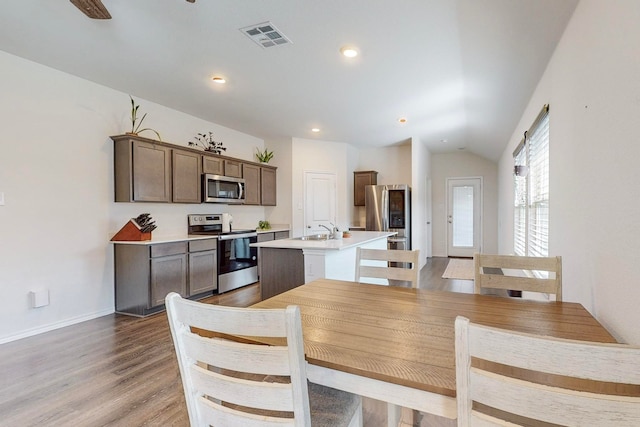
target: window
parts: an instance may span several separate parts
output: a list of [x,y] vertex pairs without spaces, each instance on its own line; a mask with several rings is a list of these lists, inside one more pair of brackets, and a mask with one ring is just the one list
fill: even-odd
[[549,200],[549,106],[545,105],[530,129],[526,132],[524,138],[514,152],[514,251],[515,255],[532,256],[548,256]]

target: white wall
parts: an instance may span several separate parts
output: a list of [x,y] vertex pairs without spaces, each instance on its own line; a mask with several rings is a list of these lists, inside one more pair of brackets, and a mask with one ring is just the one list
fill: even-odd
[[[14,56],[0,52],[0,66],[2,70],[0,106],[0,192],[4,192],[6,203],[0,210],[0,343],[113,312],[114,308],[113,256],[109,238],[123,226],[128,219],[144,212],[150,212],[158,226],[153,236],[186,234],[186,214],[229,211],[234,215],[235,223],[255,226],[264,216],[264,208],[218,205],[113,203],[113,143],[109,137],[129,130],[130,101],[128,95]],[[263,147],[263,140],[136,98],[142,113],[149,113],[143,124],[159,131],[164,140],[185,146],[197,133],[211,131],[227,148],[226,155],[253,160],[255,147]],[[50,293],[50,305],[38,309],[29,308],[28,291],[47,288]],[[142,136],[155,137],[151,132]]]
[[304,235],[304,208],[305,204],[304,183],[304,172],[330,172],[336,175],[337,196],[336,215],[336,225],[342,230],[348,229],[350,218],[348,204],[353,204],[353,193],[348,193],[348,179],[353,180],[352,176],[347,177],[347,157],[351,149],[345,143],[297,138],[292,138],[292,158],[296,160],[293,162],[291,179],[292,183],[292,204],[293,208],[292,223],[292,236],[299,236]]
[[640,261],[640,169],[638,165],[640,146],[637,129],[640,117],[640,3],[636,0],[619,0],[614,4],[599,0],[581,0],[524,114],[500,160],[500,252],[512,251],[512,153],[524,130],[528,128],[544,103],[550,103],[550,254],[563,256],[563,299],[583,303],[618,339],[640,345],[640,311],[637,307],[640,300]]
[[433,256],[447,256],[447,214],[446,210],[447,194],[446,179],[457,177],[473,177],[482,176],[483,194],[482,229],[482,253],[496,253],[498,249],[497,236],[497,227],[498,223],[497,214],[498,175],[496,163],[466,151],[441,154],[432,154],[431,158],[432,170],[432,191],[433,209],[432,213],[433,245]]
[[431,154],[423,143],[418,138],[413,138],[411,143],[412,151],[412,178],[411,182],[412,192],[412,215],[411,219],[412,235],[412,249],[416,250],[420,250],[420,261],[419,268],[421,268],[426,264],[427,258],[431,253],[430,243],[427,234],[431,228],[427,225],[427,221],[430,217],[429,212],[431,201],[427,199],[427,184],[431,177]]

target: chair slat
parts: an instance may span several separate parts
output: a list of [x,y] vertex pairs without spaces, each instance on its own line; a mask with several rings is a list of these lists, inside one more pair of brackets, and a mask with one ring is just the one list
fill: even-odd
[[[640,385],[640,348],[616,344],[598,344],[573,340],[537,336],[489,327],[469,324],[469,348],[470,356],[511,366],[552,374],[603,381]],[[628,369],[636,363],[637,369]],[[561,363],[564,361],[572,361],[569,363]]]
[[[474,287],[475,293],[481,293],[483,288],[514,290],[519,291],[538,292],[550,294],[555,294],[555,301],[562,301],[562,257],[536,257],[501,255],[484,254],[476,253],[474,257]],[[548,279],[525,275],[509,275],[510,271],[526,272],[537,271],[550,273]],[[485,273],[484,268],[500,268],[504,274]]]
[[242,312],[235,311],[233,307],[228,307],[216,306],[220,311],[219,316],[211,316],[207,309],[206,305],[193,301],[185,300],[183,304],[176,306],[175,310],[179,321],[184,324],[198,328],[222,333],[232,335],[238,335],[268,337],[283,337],[287,335],[284,329],[284,312],[280,312],[275,314],[263,309],[248,309]]
[[624,427],[637,427],[640,423],[640,397],[610,396],[599,394],[582,392],[547,386],[511,378],[471,368],[471,400],[505,411],[536,420],[563,425],[586,425],[601,426],[612,425]]
[[294,419],[244,413],[218,404],[202,397],[199,397],[197,403],[200,415],[199,426],[207,426],[250,427],[278,427],[295,426],[296,424]]
[[294,411],[291,384],[286,384],[247,380],[220,374],[193,364],[190,369],[193,380],[194,387],[205,395],[235,404],[252,408],[269,409],[280,411]]
[[290,365],[288,357],[288,351],[287,347],[277,346],[256,345],[234,342],[216,338],[207,338],[188,332],[184,336],[185,351],[187,355],[195,360],[224,369],[257,374],[284,376],[290,375]]
[[[410,282],[413,288],[418,288],[419,272],[419,250],[408,251],[406,250],[394,250],[366,249],[358,247],[356,250],[356,267],[355,280],[360,282],[362,278],[371,278],[404,281]],[[390,262],[397,263],[401,263],[404,265],[398,267],[389,265]],[[408,268],[403,267],[408,264]],[[379,266],[383,262],[384,264]]]

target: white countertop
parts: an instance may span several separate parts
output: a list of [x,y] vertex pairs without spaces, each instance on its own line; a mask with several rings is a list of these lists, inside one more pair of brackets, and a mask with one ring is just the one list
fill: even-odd
[[256,247],[270,248],[291,249],[308,249],[341,250],[362,245],[366,243],[380,239],[385,239],[398,233],[394,232],[357,231],[352,231],[350,238],[322,240],[302,240],[294,238],[269,241],[252,244],[249,246]]
[[190,241],[208,239],[217,239],[217,236],[211,235],[187,235],[187,234],[168,236],[160,236],[156,237],[152,235],[152,239],[143,241],[111,241],[111,243],[117,244],[148,245],[164,243],[168,243],[184,241]]
[[270,229],[256,229],[256,230],[258,234],[265,233],[273,232],[290,231],[290,226],[285,224],[272,224]]
[[[190,235],[184,234],[168,235],[154,236],[152,233],[152,239],[143,241],[111,241],[111,243],[118,244],[148,245],[154,244],[178,242],[217,238],[217,235]],[[290,231],[289,225],[283,224],[274,224],[271,229],[261,230],[255,230],[259,234],[273,232]],[[244,229],[251,230],[251,227],[244,228],[238,227],[234,227],[234,229]]]

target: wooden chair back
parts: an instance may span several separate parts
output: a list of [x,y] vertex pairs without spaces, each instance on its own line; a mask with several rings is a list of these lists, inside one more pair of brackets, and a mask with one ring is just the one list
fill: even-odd
[[[419,283],[419,250],[395,250],[365,249],[357,246],[356,251],[356,264],[355,281],[359,281],[364,277],[382,279],[403,281],[410,282],[412,288],[417,288]],[[376,261],[378,265],[370,265],[372,261]]]
[[[499,289],[520,291],[537,292],[555,295],[555,301],[562,301],[562,260],[560,256],[554,257],[536,257],[501,255],[482,254],[476,253],[474,257],[474,285],[475,293],[480,293],[483,288]],[[532,271],[548,272],[547,278],[536,277]],[[500,269],[499,273],[491,269]]]
[[[304,356],[300,312],[298,306],[290,306],[285,309],[250,309],[209,305],[184,299],[174,292],[166,296],[166,305],[171,331],[177,354],[191,426],[311,426],[310,411]],[[250,337],[286,338],[286,344],[281,346],[270,346],[225,339],[227,335]],[[219,334],[219,338],[204,337],[192,332],[193,327]],[[285,383],[264,381],[266,376],[288,377]],[[265,411],[275,411],[266,417]]]
[[[605,394],[603,384],[611,385],[610,390],[630,383],[637,392],[640,381],[640,348],[621,344],[605,344],[546,337],[503,330],[471,323],[467,318],[459,316],[455,322],[456,378],[458,417],[458,426],[536,425],[534,421],[562,425],[607,426],[640,426],[640,396]],[[527,369],[526,374],[518,379],[487,370],[482,362],[498,363],[500,367]],[[543,385],[533,382],[531,378],[550,378],[557,378],[554,385]],[[576,384],[589,391],[576,391]],[[560,388],[564,385],[574,388]]]

